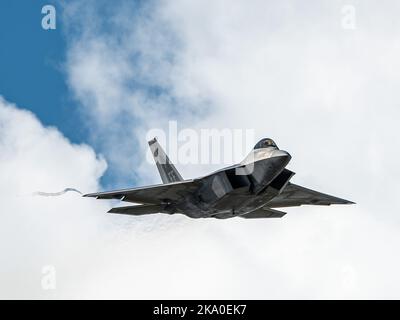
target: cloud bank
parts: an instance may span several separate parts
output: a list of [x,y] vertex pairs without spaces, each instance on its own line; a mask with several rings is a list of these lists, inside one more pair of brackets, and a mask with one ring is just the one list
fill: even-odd
[[[103,214],[110,204],[83,199],[71,194],[55,199],[20,199],[15,196],[36,190],[60,190],[68,186],[91,191],[101,188],[98,181],[106,166],[90,147],[72,145],[54,129],[44,128],[33,116],[2,101],[0,111],[2,190],[5,224],[1,225],[3,260],[1,296],[120,298],[398,298],[400,283],[397,273],[400,261],[396,251],[400,243],[399,206],[396,202],[399,148],[397,140],[399,61],[397,2],[353,1],[357,19],[355,30],[343,29],[342,1],[316,1],[301,5],[295,1],[276,2],[255,1],[251,4],[216,1],[156,1],[140,6],[122,1],[112,5],[75,1],[66,3],[63,22],[67,25],[68,56],[66,70],[71,90],[81,105],[82,115],[90,129],[92,146],[106,158],[115,184],[138,183],[156,181],[155,168],[144,162],[145,134],[150,127],[166,127],[168,120],[178,120],[182,127],[203,128],[255,128],[258,137],[269,136],[294,156],[289,168],[298,173],[292,180],[300,184],[354,200],[355,206],[290,208],[284,219],[259,221],[194,221],[179,217],[145,217],[138,219]],[[47,264],[57,266],[57,290],[48,292],[40,288],[41,267]],[[210,169],[188,166],[182,170],[186,178]]]
[[0,277],[1,286],[0,295],[3,299],[15,297],[30,298],[45,296],[41,286],[42,268],[47,265],[63,265],[59,272],[79,264],[77,257],[84,254],[84,246],[93,241],[99,227],[96,212],[100,212],[106,208],[105,204],[84,202],[77,194],[70,194],[57,198],[45,198],[33,196],[33,192],[40,190],[45,191],[60,190],[70,185],[83,191],[93,190],[99,187],[98,180],[107,167],[105,161],[97,156],[89,146],[72,144],[55,128],[45,128],[32,113],[18,108],[0,97],[0,196],[2,205],[1,214],[2,221],[0,229],[2,259]]
[[[394,274],[381,270],[399,264],[393,249],[398,244],[399,206],[393,200],[398,191],[398,145],[396,141],[399,95],[396,86],[399,75],[397,30],[399,26],[394,14],[398,2],[390,1],[383,5],[372,2],[315,1],[305,4],[295,2],[254,1],[251,5],[224,1],[157,1],[145,6],[117,4],[106,17],[95,14],[89,27],[84,15],[95,11],[95,6],[81,6],[78,14],[73,15],[74,26],[80,31],[71,39],[71,53],[68,66],[70,85],[82,103],[86,114],[94,123],[93,132],[106,135],[112,145],[116,139],[109,135],[110,129],[116,137],[131,133],[134,140],[143,140],[146,129],[156,126],[165,128],[167,119],[178,120],[181,127],[202,128],[251,128],[256,130],[257,137],[269,136],[275,139],[280,147],[289,151],[294,156],[289,168],[299,173],[294,178],[295,182],[356,201],[358,205],[351,207],[290,209],[286,219],[279,222],[263,221],[260,226],[248,225],[232,226],[236,222],[226,222],[215,231],[216,242],[223,243],[224,235],[229,234],[227,242],[239,245],[231,251],[236,255],[229,269],[240,281],[241,297],[384,297],[395,295],[398,282]],[[343,8],[344,4],[355,6],[355,29],[343,28]],[[259,281],[256,286],[254,277],[243,276],[240,256],[253,252],[249,270],[254,269]],[[111,119],[121,113],[133,121],[131,126],[103,124],[104,118]],[[149,181],[154,170],[144,164],[136,171],[137,177]],[[211,168],[184,167],[184,176],[194,176]],[[127,147],[123,158],[138,160]],[[99,62],[89,72],[82,72],[91,61]],[[103,81],[111,81],[104,87],[112,90],[98,90]],[[82,97],[92,96],[91,102]]]

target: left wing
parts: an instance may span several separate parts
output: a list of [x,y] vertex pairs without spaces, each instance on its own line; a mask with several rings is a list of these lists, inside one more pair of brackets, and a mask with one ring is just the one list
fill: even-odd
[[353,202],[343,199],[322,193],[300,186],[295,184],[289,183],[283,190],[280,194],[267,203],[266,206],[273,208],[288,207],[306,205],[320,205],[343,204],[355,204]]
[[145,204],[164,204],[180,200],[194,191],[198,188],[197,180],[187,180],[183,181],[175,182],[172,183],[155,185],[151,186],[128,189],[117,190],[115,191],[86,194],[85,197],[94,197],[98,199],[116,199],[131,202]]

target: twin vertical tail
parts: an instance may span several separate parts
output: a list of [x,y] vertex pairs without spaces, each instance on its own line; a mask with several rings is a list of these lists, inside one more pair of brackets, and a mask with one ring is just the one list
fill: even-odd
[[155,160],[157,168],[161,177],[163,184],[175,182],[183,181],[183,179],[162,148],[158,142],[156,138],[154,138],[148,142],[153,156]]

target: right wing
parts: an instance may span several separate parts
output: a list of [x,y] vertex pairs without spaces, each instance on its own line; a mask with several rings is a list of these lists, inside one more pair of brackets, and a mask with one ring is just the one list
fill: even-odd
[[265,205],[272,208],[288,207],[306,205],[320,205],[343,204],[353,204],[353,202],[322,193],[300,186],[295,184],[289,183],[283,190],[282,192]]
[[145,204],[163,204],[178,201],[185,197],[197,189],[198,185],[195,180],[186,180],[184,181],[176,182],[136,188],[118,190],[106,192],[93,193],[84,195],[86,197],[94,197],[98,199],[116,199],[131,202]]

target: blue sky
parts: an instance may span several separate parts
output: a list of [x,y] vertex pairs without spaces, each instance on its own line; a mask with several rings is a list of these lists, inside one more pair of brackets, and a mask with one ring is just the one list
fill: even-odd
[[[76,98],[73,89],[68,87],[67,55],[70,48],[67,41],[72,41],[74,35],[80,36],[86,21],[72,22],[63,20],[63,5],[62,1],[36,0],[29,1],[19,0],[2,0],[0,4],[0,93],[6,100],[15,104],[20,108],[27,109],[33,112],[45,126],[54,126],[73,143],[84,143],[89,144],[98,152],[104,152],[97,142],[91,139],[91,129],[82,111],[82,101]],[[111,165],[102,178],[102,185],[110,188],[115,187],[127,186],[135,183],[133,170],[126,174],[126,182],[115,178]],[[44,30],[41,25],[44,15],[41,13],[43,6],[51,4],[56,8],[57,25],[55,30]],[[99,1],[94,4],[89,2],[87,6],[96,10],[96,16],[103,17],[105,12],[111,13],[115,5]],[[100,19],[101,31],[107,32],[107,19]],[[128,2],[129,6],[137,5],[137,1]],[[73,0],[65,5],[74,5]],[[122,0],[121,5],[128,3]]]
[[[20,108],[28,109],[34,113],[45,126],[54,126],[67,138],[74,143],[84,143],[89,144],[98,152],[103,154],[109,163],[108,169],[102,178],[102,185],[108,188],[125,187],[136,183],[133,159],[128,160],[129,171],[117,177],[114,171],[116,164],[110,164],[108,152],[101,145],[102,137],[98,138],[104,128],[94,129],[95,124],[90,122],[91,116],[87,118],[85,113],[88,109],[81,104],[85,102],[85,96],[91,97],[92,91],[85,92],[84,97],[76,97],[77,87],[70,88],[68,84],[70,73],[67,56],[73,46],[74,40],[79,39],[94,20],[99,37],[112,33],[112,37],[119,38],[122,33],[111,16],[123,7],[129,14],[130,23],[142,12],[138,8],[140,1],[118,1],[111,3],[106,1],[86,2],[73,1],[67,2],[34,0],[30,1],[16,0],[2,0],[0,4],[0,93],[6,100],[15,104]],[[143,84],[135,78],[129,78],[129,90],[144,92],[146,96],[151,97],[158,96],[162,90],[155,84],[147,83]],[[57,26],[55,30],[44,30],[40,24],[44,15],[41,13],[43,6],[51,4],[56,8],[57,20]],[[118,127],[121,133],[126,133],[133,128],[135,119],[124,117],[118,119]],[[77,4],[79,9],[72,17],[64,18],[63,5],[70,8]],[[135,144],[134,139],[126,139],[129,154],[124,156],[126,160],[134,152]],[[86,21],[85,13],[87,9],[90,13],[90,21]],[[129,67],[135,67],[134,61]],[[108,131],[102,134],[107,135]]]
[[[63,34],[63,25],[60,20],[60,14],[61,8],[51,1],[27,0],[1,0],[0,5],[0,94],[7,100],[34,112],[45,125],[55,126],[67,137],[74,142],[85,142],[85,127],[76,123],[80,121],[78,115],[77,102],[72,99],[67,86],[63,69],[63,64],[65,60],[66,44]],[[54,4],[57,9],[58,21],[56,30],[44,30],[41,26],[42,15],[41,10],[45,4]]]

